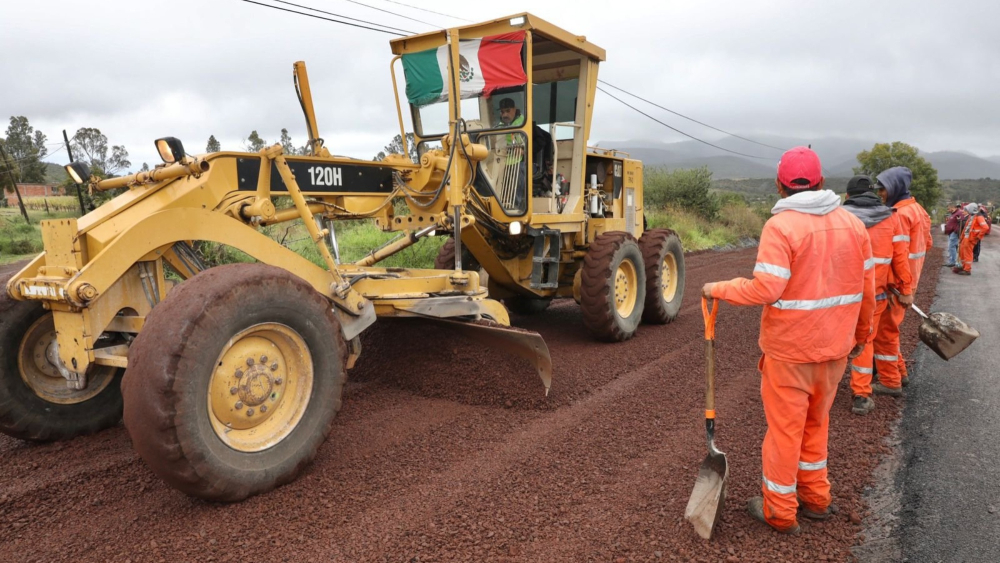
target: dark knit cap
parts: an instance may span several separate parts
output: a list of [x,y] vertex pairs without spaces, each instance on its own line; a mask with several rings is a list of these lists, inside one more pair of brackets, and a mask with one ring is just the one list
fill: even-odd
[[856,175],[850,179],[847,185],[847,192],[848,196],[859,195],[873,190],[873,184],[871,178],[866,175]]

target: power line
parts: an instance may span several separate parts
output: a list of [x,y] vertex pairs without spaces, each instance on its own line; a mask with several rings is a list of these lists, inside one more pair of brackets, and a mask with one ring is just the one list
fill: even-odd
[[[640,114],[690,139],[725,152],[749,158],[764,160],[771,160],[771,158],[747,154],[725,148],[703,140],[661,121],[637,108],[598,86],[598,90]],[[401,36],[401,34],[382,29],[355,24],[341,20],[333,19],[261,3],[253,0],[241,0],[241,1],[261,6],[332,22],[393,35]],[[711,126],[649,101],[608,83],[602,80],[598,81],[604,84],[671,113],[734,137],[777,150],[784,151],[785,149],[778,148],[745,138]],[[363,3],[356,0],[345,0],[345,1],[379,11],[435,27],[436,25]],[[280,0],[274,0],[285,4],[329,14],[328,12],[294,4]],[[350,18],[371,25],[376,25],[392,29],[398,29],[368,21]]]
[[273,1],[282,4],[290,5],[299,8],[313,11],[349,20],[356,21],[372,25],[376,25],[384,28],[409,34],[415,34],[415,32],[399,28],[378,24],[364,20],[330,12],[327,11],[289,2],[284,0],[271,0]]
[[355,0],[344,0],[344,1],[369,8],[375,10],[386,13],[409,20],[436,28],[440,28],[441,26],[427,22],[401,14],[380,8]]
[[746,154],[731,150],[714,144],[696,137],[663,122],[624,101],[605,90],[598,85],[597,89],[612,98],[640,114],[678,133],[698,142],[726,152],[745,157],[762,160],[774,160],[770,157],[764,157]]
[[[258,2],[251,0],[239,0],[244,2],[296,14],[350,26],[398,36],[404,36],[403,34],[383,29],[356,24],[341,20],[323,17],[318,15],[301,12]],[[371,23],[371,25],[380,25]]]
[[610,87],[670,113],[711,129],[742,140],[779,151],[784,152],[788,149],[777,147],[756,141],[721,129],[687,116],[646,99],[607,82],[599,79],[598,82]]
[[471,23],[477,23],[467,19],[452,15],[439,12],[416,6],[393,0],[383,0],[383,1],[394,4],[418,10],[459,20]]

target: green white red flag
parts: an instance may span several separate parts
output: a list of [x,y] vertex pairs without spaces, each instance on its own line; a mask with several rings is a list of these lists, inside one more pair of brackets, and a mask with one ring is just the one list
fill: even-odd
[[[461,99],[484,95],[488,96],[496,89],[526,84],[526,77],[521,58],[521,51],[525,37],[524,30],[469,40],[461,40],[459,46],[459,86]],[[410,103],[420,106],[448,99],[448,81],[449,45],[402,56],[407,98]]]

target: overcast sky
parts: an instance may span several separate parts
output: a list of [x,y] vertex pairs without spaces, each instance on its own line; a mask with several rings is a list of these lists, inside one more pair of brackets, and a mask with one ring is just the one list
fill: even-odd
[[[593,2],[553,0],[487,2],[399,0],[406,3],[476,22],[528,10],[608,50],[600,78],[705,122],[746,136],[774,134],[809,138],[831,136],[907,141],[925,151],[963,150],[986,156],[1000,153],[1000,1],[860,0],[805,2],[798,0],[682,0]],[[321,134],[334,153],[370,159],[398,130],[389,71],[391,36],[260,7],[238,0],[102,0],[95,2],[57,0],[1,0],[0,19],[0,118],[23,114],[53,142],[61,142],[61,131],[94,126],[129,150],[134,167],[158,162],[152,140],[169,134],[181,138],[190,152],[202,152],[211,133],[228,149],[237,149],[252,129],[271,142],[287,127],[298,145],[305,141],[305,128],[290,79],[293,61],[307,61]],[[468,23],[385,0],[292,0],[299,4],[417,32]],[[598,93],[591,141],[641,139],[671,142],[682,138]],[[697,136],[713,140],[718,134],[655,109],[650,111],[659,118]],[[433,25],[405,19],[360,4],[403,14]]]

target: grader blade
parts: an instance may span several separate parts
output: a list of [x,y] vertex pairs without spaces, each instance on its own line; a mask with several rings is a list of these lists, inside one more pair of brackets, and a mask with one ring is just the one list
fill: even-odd
[[536,370],[545,388],[545,396],[549,393],[551,385],[552,363],[548,348],[545,342],[538,333],[504,326],[490,321],[464,322],[441,319],[428,319],[445,326],[453,328],[460,334],[486,345],[509,353],[529,361]]

